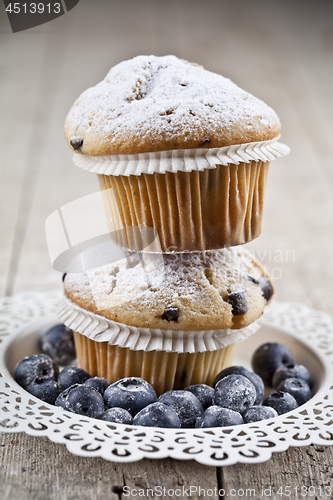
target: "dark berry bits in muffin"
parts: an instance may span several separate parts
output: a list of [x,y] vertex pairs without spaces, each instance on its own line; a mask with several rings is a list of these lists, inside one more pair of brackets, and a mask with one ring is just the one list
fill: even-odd
[[179,310],[178,307],[170,306],[168,306],[162,315],[162,319],[169,321],[178,321],[179,314]]
[[83,139],[82,139],[78,137],[72,137],[70,140],[70,144],[74,150],[77,150],[81,148],[83,144]]
[[247,274],[246,277],[247,280],[257,285],[259,285],[259,280],[257,279],[253,276],[249,274]]
[[232,313],[235,317],[236,316],[244,314],[248,311],[248,307],[246,297],[244,291],[241,291],[237,292],[233,292],[229,294],[228,295],[228,302],[231,304],[232,308]]
[[264,277],[263,276],[260,280],[260,285],[262,292],[263,295],[267,302],[270,300],[273,294],[274,293],[272,284],[271,283],[268,278]]

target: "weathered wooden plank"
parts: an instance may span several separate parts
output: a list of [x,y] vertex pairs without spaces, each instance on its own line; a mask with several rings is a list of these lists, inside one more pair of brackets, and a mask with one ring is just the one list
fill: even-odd
[[17,227],[18,215],[25,211],[23,200],[27,195],[27,190],[23,190],[25,171],[27,177],[34,178],[34,163],[28,171],[27,156],[37,156],[31,148],[31,141],[36,131],[37,110],[41,80],[44,76],[42,63],[45,52],[46,35],[41,33],[25,38],[19,32],[16,36],[11,33],[7,17],[3,15],[0,22],[0,57],[2,64],[0,111],[2,117],[0,133],[1,146],[0,157],[0,211],[2,215],[0,219],[0,295],[4,295],[10,266],[10,261],[14,259],[13,252],[15,245],[14,241],[17,234],[22,232],[22,225]]
[[180,461],[169,459],[163,460],[143,460],[139,462],[130,464],[123,464],[118,467],[122,469],[123,483],[126,487],[123,491],[123,500],[130,493],[132,498],[139,497],[158,497],[174,499],[180,498],[184,499],[188,498],[193,499],[209,497],[214,500],[218,500],[218,491],[216,473],[216,469],[213,467],[204,466],[194,461]]
[[[51,117],[59,82],[58,75],[62,68],[64,51],[67,42],[66,29],[70,18],[66,17],[63,25],[64,33],[43,32],[37,31],[29,36],[27,42],[28,53],[24,57],[33,63],[34,57],[37,57],[37,73],[31,72],[34,102],[31,111],[27,113],[31,118],[30,131],[20,130],[23,138],[28,131],[28,143],[22,159],[22,166],[18,169],[21,191],[17,205],[16,220],[12,221],[13,235],[9,265],[5,293],[10,295],[13,290],[29,222],[31,213],[31,208],[40,172],[43,166],[43,152],[45,154],[46,142],[51,122]],[[12,162],[16,160],[15,149],[16,142],[20,140],[15,133],[15,126],[19,126],[21,113],[20,104],[24,104],[28,100],[24,87],[21,91],[17,88],[17,94],[9,93],[9,103],[18,107],[18,114],[11,117],[11,125],[9,147],[7,151]],[[9,51],[14,59],[22,57],[20,53],[24,44],[23,34],[19,34],[20,44],[11,46]],[[24,84],[26,71],[30,74],[29,70],[15,66],[17,73],[17,79]],[[34,54],[34,44],[43,48]],[[15,178],[13,178],[14,190],[15,193]],[[36,42],[31,43],[30,38]],[[11,86],[11,80],[7,84]]]
[[22,434],[0,434],[0,497],[4,500],[40,500],[51,499],[64,500],[75,499],[90,500],[94,498],[102,498],[106,500],[115,500],[119,498],[117,493],[113,492],[113,486],[122,482],[122,475],[116,464],[100,459],[83,458],[73,455],[62,445],[55,444],[43,437],[37,438]]
[[215,468],[204,466],[192,461],[178,461],[170,459],[162,460],[144,460],[130,464],[115,464],[102,459],[94,459],[78,457],[68,452],[65,446],[52,443],[46,438],[36,438],[21,434],[0,434],[0,496],[3,500],[58,499],[63,500],[80,498],[84,499],[99,498],[114,500],[118,498],[132,498],[152,495],[172,498],[199,498],[199,494],[209,490],[209,497],[215,500],[219,497],[214,490],[217,486],[216,473]]
[[248,495],[238,493],[238,497],[261,499],[268,498],[275,500],[288,497],[292,499],[305,498],[331,499],[333,497],[332,470],[333,447],[312,446],[301,448],[291,448],[283,453],[273,454],[271,460],[262,464],[239,464],[219,469],[221,485],[229,497],[232,489],[243,489]]

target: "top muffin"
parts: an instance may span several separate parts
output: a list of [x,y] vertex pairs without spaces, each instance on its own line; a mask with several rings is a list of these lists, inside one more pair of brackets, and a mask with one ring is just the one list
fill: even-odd
[[102,82],[82,93],[72,107],[67,116],[64,130],[66,139],[71,148],[77,152],[92,156],[132,154],[180,149],[205,148],[218,148],[226,146],[271,140],[278,136],[281,128],[279,119],[274,110],[258,99],[241,89],[229,79],[206,70],[202,67],[173,56],[138,56],[113,67]]

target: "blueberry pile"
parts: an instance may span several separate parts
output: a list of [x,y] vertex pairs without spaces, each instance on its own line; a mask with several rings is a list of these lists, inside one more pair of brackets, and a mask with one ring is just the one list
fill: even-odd
[[[43,352],[22,359],[16,366],[14,378],[27,391],[42,400],[71,412],[105,421],[130,425],[170,428],[202,428],[231,426],[255,422],[277,416],[290,411],[303,404],[311,398],[311,382],[309,372],[305,366],[294,363],[292,354],[288,348],[278,343],[266,343],[257,349],[252,358],[252,365],[254,373],[241,366],[234,366],[224,369],[216,376],[212,387],[202,384],[193,385],[183,390],[171,390],[157,398],[155,391],[149,383],[138,377],[128,377],[111,384],[103,378],[90,376],[88,372],[75,366],[67,366],[60,371],[56,361],[73,361],[73,350],[66,356],[62,351],[69,348],[71,335],[65,325],[58,325],[44,334],[40,343]],[[264,399],[264,385],[277,389]]]

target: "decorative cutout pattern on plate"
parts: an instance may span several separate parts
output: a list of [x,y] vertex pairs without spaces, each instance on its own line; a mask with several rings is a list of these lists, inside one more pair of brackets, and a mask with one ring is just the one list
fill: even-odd
[[261,323],[282,329],[289,335],[304,343],[317,355],[324,367],[326,374],[321,387],[310,401],[298,409],[281,416],[258,423],[225,428],[176,430],[138,427],[113,424],[80,416],[41,402],[16,384],[5,365],[5,355],[10,342],[19,334],[23,326],[55,313],[61,295],[57,293],[28,293],[0,300],[0,432],[23,432],[36,436],[46,436],[54,442],[65,444],[69,451],[80,456],[94,456],[117,462],[130,462],[146,458],[160,458],[193,459],[206,465],[219,466],[240,463],[256,463],[268,460],[272,453],[285,450],[290,446],[303,446],[311,444],[333,445],[333,320],[328,315],[299,304],[289,303],[273,303],[266,311]]

